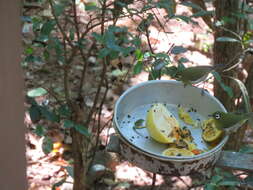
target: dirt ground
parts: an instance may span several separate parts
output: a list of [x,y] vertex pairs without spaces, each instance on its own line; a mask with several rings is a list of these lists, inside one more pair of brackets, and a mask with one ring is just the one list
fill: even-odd
[[[69,145],[61,144],[62,140],[68,141],[68,135],[64,136],[57,126],[50,125],[50,134],[54,141],[54,150],[49,155],[44,154],[41,147],[43,139],[33,133],[34,127],[28,114],[26,112],[25,120],[25,124],[27,128],[26,140],[27,172],[27,176],[29,183],[29,190],[47,190],[51,189],[52,185],[66,177],[68,183],[64,183],[58,190],[71,190],[73,179],[67,175],[67,168],[69,165],[69,156],[67,152]],[[185,53],[185,57],[190,60],[189,65],[207,65],[213,63],[211,58],[212,52],[213,36],[204,22],[200,19],[194,19],[199,25],[188,24],[175,20],[168,21],[166,28],[170,33],[166,34],[162,31],[158,31],[155,26],[150,28],[151,32],[150,35],[156,52],[162,51],[165,52],[170,48],[172,44],[177,45],[182,45],[190,50]],[[104,182],[105,186],[101,185],[98,189],[127,190],[138,190],[151,189],[153,174],[135,166],[124,160],[118,160],[113,163],[115,171],[115,181],[109,180],[112,178],[106,178]],[[191,188],[192,184],[192,180],[189,176],[177,177],[169,177],[157,175],[155,186],[155,190],[173,190],[202,189],[202,187]],[[110,89],[106,105],[102,111],[104,123],[112,118],[114,103],[122,92],[131,86],[148,80],[148,74],[143,72],[138,75],[129,79],[129,83],[123,87],[120,92]],[[34,81],[47,81],[48,74],[37,74],[34,70],[41,65],[32,64],[34,65],[26,67],[24,71],[27,91],[35,87]],[[109,134],[114,133],[114,129],[107,129],[101,133],[101,140],[107,143]],[[187,8],[178,6],[177,13],[186,15],[191,13]],[[133,24],[130,20],[123,20],[118,23],[129,26]],[[213,84],[209,84],[204,87],[212,93]],[[37,101],[51,101],[49,97],[45,96]],[[175,60],[180,58],[175,56]],[[50,70],[50,67],[45,69]]]

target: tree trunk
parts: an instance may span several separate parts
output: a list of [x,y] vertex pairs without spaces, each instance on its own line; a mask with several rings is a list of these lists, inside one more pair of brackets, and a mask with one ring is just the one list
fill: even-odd
[[[89,190],[88,177],[87,175],[90,163],[88,157],[89,150],[89,146],[88,146],[90,142],[88,138],[74,129],[73,128],[71,132],[72,140],[72,149],[74,161],[74,183],[73,190]],[[86,115],[88,115],[83,113],[85,113],[84,108],[79,108],[81,107],[77,106],[74,109],[74,114],[73,119],[76,123],[81,124],[85,123]]]
[[[225,1],[221,0],[217,0],[214,2],[216,17],[216,21],[220,21],[225,18],[228,20],[223,27],[238,34],[239,34],[240,30],[240,23],[238,19],[232,14],[239,11],[239,0],[227,0]],[[226,42],[218,42],[215,40],[213,49],[214,53],[214,64],[231,64],[230,62],[234,59],[236,55],[242,51],[240,43]],[[236,108],[234,101],[234,98],[230,98],[227,94],[219,85],[215,80],[214,89],[214,93],[217,98],[221,101],[228,111],[234,111]],[[214,35],[215,39],[224,36],[229,37],[236,38],[232,33],[221,28],[215,28]],[[230,138],[227,144],[227,149],[234,149],[238,148],[238,143],[240,144],[236,134],[230,136]],[[232,89],[235,89],[230,79],[222,77],[222,80],[225,85],[232,87]],[[228,71],[230,72],[224,73],[229,76],[236,77],[237,73],[233,71]],[[236,63],[239,59],[235,59],[232,63]]]

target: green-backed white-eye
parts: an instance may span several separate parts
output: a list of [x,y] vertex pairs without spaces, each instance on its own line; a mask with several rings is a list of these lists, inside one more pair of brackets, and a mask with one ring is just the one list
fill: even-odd
[[206,80],[208,76],[208,74],[216,70],[219,70],[217,69],[225,66],[222,64],[220,64],[215,66],[210,66],[206,65],[190,67],[186,68],[183,70],[178,72],[176,76],[176,78],[177,78],[182,81],[185,85],[189,85],[196,84],[198,83]]
[[248,113],[239,113],[241,114],[235,113],[227,113],[219,111],[212,113],[212,117],[214,118],[216,126],[221,129],[224,130],[229,134],[232,132],[236,132],[240,126],[241,127],[247,120],[252,119],[253,115],[253,113],[252,112]]

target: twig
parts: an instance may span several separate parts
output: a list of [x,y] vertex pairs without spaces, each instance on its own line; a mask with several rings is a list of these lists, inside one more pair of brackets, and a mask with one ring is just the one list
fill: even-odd
[[60,24],[55,12],[54,7],[52,0],[49,0],[49,2],[51,9],[52,14],[55,20],[56,24],[60,31],[64,39],[65,38],[67,40],[69,47],[70,45],[73,49],[74,46],[71,41],[68,37]]
[[177,176],[177,177],[180,181],[184,183],[184,186],[185,184],[188,189],[191,188],[180,176]]

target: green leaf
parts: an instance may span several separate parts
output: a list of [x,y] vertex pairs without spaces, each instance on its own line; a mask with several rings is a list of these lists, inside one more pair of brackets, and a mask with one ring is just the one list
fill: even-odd
[[74,178],[74,170],[72,166],[67,166],[65,167],[64,167],[68,173],[70,177]]
[[139,61],[142,61],[143,60],[143,56],[144,56],[141,50],[140,49],[136,49],[135,52],[136,59]]
[[31,119],[33,123],[38,122],[41,118],[41,114],[38,106],[34,105],[32,105],[29,109],[29,114]]
[[47,92],[44,88],[38,87],[40,88],[33,89],[29,91],[28,90],[27,96],[31,97],[35,97],[42,96],[48,93]]
[[214,184],[207,184],[204,186],[204,190],[219,190],[219,188]]
[[47,36],[49,36],[52,30],[53,30],[56,23],[54,20],[50,20],[45,23],[43,25],[41,29],[41,34]]
[[69,34],[69,36],[70,40],[74,40],[75,33],[75,29],[71,28]]
[[228,37],[219,37],[215,39],[217,40],[215,41],[224,42],[239,42],[240,44],[240,41],[234,38]]
[[41,137],[45,135],[46,133],[46,132],[45,128],[41,125],[37,125],[35,130],[35,134]]
[[29,55],[33,54],[34,50],[32,47],[27,47],[25,50],[25,54],[28,55]]
[[63,179],[59,181],[54,184],[53,185],[52,190],[56,190],[57,188],[58,187],[59,187],[65,183],[66,181],[65,177],[64,179]]
[[230,78],[237,84],[240,89],[242,93],[244,102],[245,104],[245,108],[248,113],[252,112],[251,111],[251,105],[249,95],[246,87],[243,82],[238,79],[237,79],[233,77],[228,77]]
[[186,63],[190,61],[186,58],[184,57],[182,57],[177,61],[180,63]]
[[144,119],[140,119],[138,120],[133,124],[136,126],[142,126],[144,122]]
[[192,20],[189,16],[179,15],[174,15],[170,18],[173,19],[179,19],[187,23],[191,22],[192,23],[198,25],[198,23]]
[[231,99],[234,95],[233,94],[233,89],[232,88],[228,86],[223,83],[220,75],[216,72],[212,72],[213,75],[218,82],[219,84],[222,88],[228,95]]
[[219,182],[223,180],[223,177],[219,175],[216,175],[211,178],[211,182],[214,184],[218,184]]
[[246,146],[242,146],[239,151],[239,152],[247,154],[252,154],[253,152],[253,147],[248,145],[244,145]]
[[153,64],[153,66],[154,70],[159,71],[163,68],[164,68],[165,64],[166,66],[167,64],[168,63],[163,60],[160,59],[156,60]]
[[164,53],[159,53],[155,54],[155,57],[158,58],[163,58],[169,61],[170,59],[169,55],[168,55]]
[[152,69],[149,73],[148,80],[154,80],[162,78],[161,77],[161,71],[160,70],[156,70]]
[[204,10],[200,11],[190,16],[196,18],[198,17],[201,17],[209,15],[213,15],[214,13],[214,11],[207,11]]
[[171,51],[172,54],[178,55],[179,54],[184,53],[188,50],[187,49],[181,46],[174,46]]
[[71,111],[67,105],[61,105],[58,109],[58,114],[59,112],[60,116],[66,117],[70,117],[71,115]]
[[57,17],[59,16],[64,12],[65,6],[63,3],[56,3],[58,4],[54,4],[53,6],[55,13]]
[[73,128],[75,124],[73,121],[69,120],[64,120],[64,126],[63,124],[64,128],[70,129],[68,128]]
[[188,7],[198,10],[200,10],[200,11],[204,9],[202,8],[198,5],[194,3],[187,1],[183,1],[181,4]]
[[87,137],[91,136],[90,135],[90,134],[87,128],[83,125],[79,124],[75,124],[74,126],[75,130],[84,135]]
[[40,111],[42,116],[49,121],[56,122],[60,121],[59,120],[59,117],[53,112],[49,110],[46,106],[40,106]]
[[219,185],[222,186],[235,186],[240,184],[240,182],[238,181],[232,181],[227,180],[219,182]]
[[134,66],[133,71],[134,75],[136,75],[140,73],[141,73],[141,72],[143,68],[143,62],[142,61],[138,61]]
[[103,49],[99,50],[98,56],[101,60],[102,59],[109,55],[111,51],[109,50],[111,49],[105,48],[101,48]]
[[100,34],[94,32],[93,34],[92,32],[92,35],[96,40],[97,41],[100,43],[103,43],[104,39],[104,36]]
[[95,2],[87,2],[89,3],[85,3],[85,10],[88,11],[93,11],[98,9],[98,8]]
[[43,56],[45,60],[45,61],[49,61],[50,55],[48,51],[47,50],[46,48],[43,52]]
[[46,137],[43,139],[42,148],[43,152],[46,154],[50,153],[53,149],[53,143],[51,139],[52,138]]
[[127,72],[127,70],[124,70],[116,69],[112,71],[110,75],[112,76],[119,77],[124,76]]
[[165,71],[165,74],[173,78],[176,76],[178,68],[175,66],[169,66],[171,67],[166,67],[164,73]]

